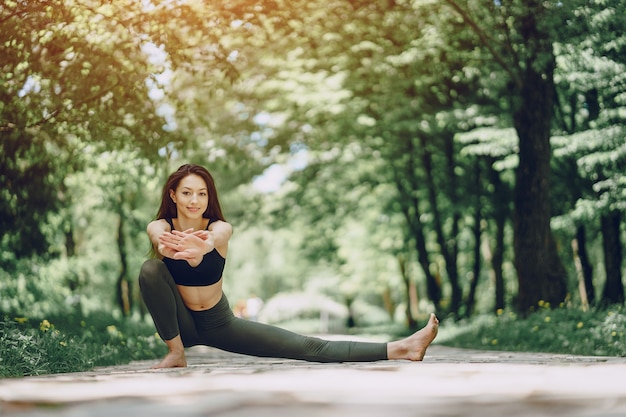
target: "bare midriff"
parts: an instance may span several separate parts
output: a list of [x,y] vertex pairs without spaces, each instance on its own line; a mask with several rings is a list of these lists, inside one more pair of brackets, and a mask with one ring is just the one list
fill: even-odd
[[216,283],[208,286],[189,286],[177,285],[180,294],[186,306],[191,310],[198,311],[207,310],[215,306],[222,299],[222,279]]

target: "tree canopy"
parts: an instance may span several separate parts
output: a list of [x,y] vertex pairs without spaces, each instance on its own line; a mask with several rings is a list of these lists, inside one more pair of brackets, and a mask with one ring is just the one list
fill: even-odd
[[[348,299],[364,287],[388,304],[390,292],[408,307],[419,298],[456,317],[472,314],[480,285],[494,289],[491,301],[480,301],[496,310],[510,304],[526,312],[542,301],[555,305],[572,298],[594,298],[594,274],[602,278],[600,301],[623,303],[623,216],[625,205],[624,72],[624,0],[483,2],[472,0],[281,1],[235,2],[90,0],[10,1],[0,4],[0,96],[0,180],[0,266],[8,271],[30,256],[44,255],[42,262],[87,256],[100,218],[116,221],[106,244],[116,263],[106,263],[116,294],[132,291],[132,274],[143,253],[143,226],[153,215],[161,181],[176,165],[189,161],[206,165],[215,174],[229,219],[256,243],[259,229],[292,231],[283,236],[322,275],[333,269]],[[269,193],[254,191],[252,184],[278,171],[283,173]],[[364,233],[369,244],[355,252],[347,236],[360,241]],[[359,265],[359,256],[382,261]],[[265,277],[278,292],[281,280]],[[250,250],[262,264],[264,250]],[[284,285],[294,288],[305,278]],[[128,298],[118,301],[131,309]]]

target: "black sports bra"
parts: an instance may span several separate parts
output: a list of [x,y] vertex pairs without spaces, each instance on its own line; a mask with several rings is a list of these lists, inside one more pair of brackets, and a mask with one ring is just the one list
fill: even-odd
[[[206,286],[215,284],[221,279],[226,261],[215,248],[212,251],[204,255],[202,262],[198,266],[193,267],[185,260],[177,260],[165,257],[164,256],[163,261],[171,274],[176,284],[186,286]],[[172,219],[164,219],[171,225],[171,230],[175,230]],[[208,226],[215,221],[210,219]]]

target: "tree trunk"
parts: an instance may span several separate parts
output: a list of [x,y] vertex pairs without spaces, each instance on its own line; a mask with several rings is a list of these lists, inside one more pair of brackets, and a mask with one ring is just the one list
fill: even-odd
[[622,280],[621,270],[622,260],[622,244],[620,238],[621,211],[613,211],[601,217],[601,224],[603,240],[604,258],[606,277],[605,285],[603,291],[601,305],[624,304],[624,286]]
[[405,287],[406,301],[405,315],[406,319],[407,326],[409,329],[413,329],[417,327],[417,323],[412,313],[412,290],[411,281],[408,272],[408,263],[406,258],[403,254],[398,254],[397,257],[398,262],[403,282]]
[[405,216],[414,239],[418,260],[426,279],[427,295],[437,308],[441,308],[441,302],[442,294],[440,282],[435,278],[430,269],[430,262],[426,245],[426,240],[423,227],[419,218],[419,214],[412,216],[405,212]]
[[494,247],[491,256],[491,262],[495,287],[495,302],[494,309],[496,313],[505,308],[505,291],[503,270],[504,256],[504,245],[506,221],[509,215],[510,189],[502,182],[499,172],[493,168],[493,160],[489,160],[489,165],[490,181],[494,188],[492,200],[494,208],[494,217],[496,229],[496,233]]
[[588,311],[589,307],[589,299],[586,288],[583,270],[582,263],[580,260],[578,244],[578,240],[573,238],[572,243],[572,247],[574,262],[577,274],[579,293],[581,306],[583,311]]
[[[433,217],[433,226],[438,245],[446,265],[445,265],[451,292],[449,312],[456,316],[461,306],[462,296],[461,288],[459,286],[459,275],[456,260],[457,245],[456,240],[456,233],[458,233],[458,215],[455,215],[452,220],[452,230],[450,238],[447,238],[443,230],[443,224],[442,217],[439,211],[439,205],[437,202],[437,186],[435,185],[432,156],[428,149],[425,136],[421,134],[420,139],[422,162],[426,176],[426,186],[428,190],[428,202],[430,206],[430,212]],[[449,178],[454,188],[454,168],[452,168],[452,173],[453,177]],[[448,155],[449,159],[454,157]],[[455,201],[453,197],[451,201]]]
[[480,275],[481,267],[481,218],[480,211],[477,207],[474,219],[474,224],[472,228],[475,245],[473,249],[473,258],[474,256],[472,277],[467,298],[465,317],[469,318],[473,314],[475,306],[475,295]]
[[415,146],[409,137],[405,142],[407,146],[403,151],[404,158],[398,158],[404,161],[401,166],[394,165],[394,179],[400,198],[401,209],[407,223],[409,231],[414,240],[418,261],[426,279],[427,295],[437,308],[441,307],[442,292],[440,283],[430,271],[430,262],[426,244],[426,240],[424,226],[421,221],[421,212],[418,199],[419,181],[416,175],[415,159]]
[[587,249],[585,227],[581,225],[577,227],[576,236],[576,241],[578,261],[580,262],[580,267],[584,286],[588,302],[590,306],[594,306],[596,297],[593,282],[593,269],[587,253]]
[[127,275],[128,267],[126,248],[126,243],[124,235],[124,217],[122,213],[119,213],[119,217],[117,235],[117,241],[118,251],[120,258],[121,267],[116,284],[118,304],[124,316],[128,316],[130,313],[132,305],[132,300],[129,282]]
[[496,235],[496,244],[493,252],[492,265],[494,273],[495,289],[495,303],[494,308],[496,312],[505,308],[505,290],[503,269],[504,257],[504,239],[505,219],[501,218],[496,220],[496,226],[497,230]]
[[528,7],[528,15],[521,17],[522,33],[527,41],[528,55],[522,70],[521,88],[518,106],[514,113],[514,123],[519,139],[519,164],[516,172],[514,226],[514,249],[519,288],[518,299],[518,308],[524,312],[528,311],[542,300],[556,306],[562,302],[566,295],[566,271],[559,257],[550,226],[551,212],[549,179],[550,171],[551,147],[550,143],[554,96],[553,75],[555,60],[549,35],[540,30],[532,11],[542,6]]
[[[472,278],[470,282],[470,287],[467,295],[465,317],[469,318],[473,314],[475,305],[475,296],[481,269],[481,226],[482,218],[480,200],[480,194],[476,190],[474,208],[474,223],[472,229],[474,240],[474,248],[473,253],[474,257]],[[479,191],[481,182],[480,167],[480,161],[475,161],[474,165],[475,169],[474,178],[474,189]]]

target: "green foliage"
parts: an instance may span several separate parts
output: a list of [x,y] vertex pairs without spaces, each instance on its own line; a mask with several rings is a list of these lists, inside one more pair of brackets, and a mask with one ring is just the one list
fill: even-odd
[[[403,278],[417,283],[419,302],[427,303],[427,274],[442,286],[442,308],[450,304],[451,275],[458,273],[458,289],[467,292],[475,261],[472,252],[479,244],[472,227],[481,225],[483,258],[476,278],[486,282],[496,267],[486,254],[501,231],[508,301],[516,298],[509,209],[519,158],[511,111],[517,103],[520,70],[547,67],[549,56],[540,54],[530,64],[536,42],[524,42],[523,26],[535,18],[554,42],[557,114],[552,123],[554,130],[556,220],[562,242],[570,242],[574,224],[589,227],[591,263],[603,264],[598,219],[607,210],[624,210],[624,84],[624,0],[559,2],[389,1],[302,0],[146,2],[58,1],[7,1],[0,5],[0,184],[0,311],[50,319],[63,336],[81,338],[52,318],[67,314],[115,310],[116,280],[126,279],[137,302],[135,275],[148,250],[145,227],[156,211],[161,185],[167,174],[185,161],[204,164],[215,174],[226,215],[235,228],[224,285],[233,302],[254,292],[267,299],[282,290],[313,290],[334,297],[351,297],[372,307],[367,322],[378,322],[383,293],[389,292],[393,305],[407,302]],[[250,191],[253,178],[276,163],[292,174],[278,193],[261,194]],[[35,346],[57,340],[36,330],[8,327],[7,333],[22,332]],[[492,297],[485,291],[475,311],[489,311]],[[569,243],[563,243],[560,256],[570,265]],[[306,163],[294,168],[289,163],[304,154]],[[398,257],[406,258],[406,277],[401,274]],[[114,343],[109,355],[124,354]],[[501,229],[494,225],[499,214],[504,219]]]
[[96,366],[107,366],[127,363],[133,360],[160,358],[165,352],[165,347],[156,335],[152,324],[135,320],[120,320],[105,312],[97,312],[91,315],[67,314],[62,316],[45,318],[5,316],[0,322],[0,377],[10,377],[84,371],[92,369]]
[[626,209],[626,176],[623,171],[626,166],[626,132],[622,126],[613,126],[602,129],[590,129],[564,137],[554,137],[555,149],[555,157],[560,158],[575,158],[578,169],[577,174],[589,183],[589,188],[582,191],[581,196],[571,214],[574,220],[584,220],[589,217],[585,215],[585,206],[593,205],[594,209],[599,213],[605,213],[611,210],[618,210],[622,211]]
[[578,224],[585,222],[614,210],[623,211],[626,205],[624,169],[626,165],[625,133],[623,127],[626,115],[624,95],[626,64],[624,57],[626,37],[618,28],[624,26],[623,0],[613,2],[589,1],[577,8],[570,21],[563,29],[566,35],[555,44],[558,64],[555,73],[555,81],[559,98],[555,124],[558,134],[553,140],[554,152],[559,181],[555,181],[556,187],[569,189],[569,204],[563,208],[565,219]]
[[[237,71],[231,62],[227,39],[230,32],[246,33],[245,28],[237,28],[230,23],[248,12],[248,5],[219,8],[200,2],[188,2],[174,6],[168,2],[128,2],[124,0],[107,1],[63,1],[8,1],[0,5],[0,54],[4,57],[0,66],[0,181],[4,186],[0,194],[0,265],[11,266],[16,259],[34,254],[55,256],[47,251],[49,242],[45,230],[51,213],[70,209],[75,202],[66,192],[64,179],[92,162],[84,153],[95,155],[112,150],[123,150],[156,162],[193,142],[196,150],[201,139],[208,143],[214,139],[198,126],[205,122],[203,110],[197,108],[198,96],[237,78]],[[71,227],[64,220],[61,227],[71,234]],[[220,154],[220,145],[210,153]]]
[[600,309],[584,312],[580,308],[568,307],[561,307],[553,309],[542,303],[538,310],[525,319],[510,311],[499,311],[497,316],[489,315],[478,316],[470,320],[456,323],[446,323],[442,325],[443,330],[438,342],[448,346],[479,349],[531,352],[543,352],[579,355],[626,356],[626,313],[622,307],[607,310]]
[[19,315],[27,313],[41,315],[53,313],[63,314],[69,311],[70,307],[66,301],[72,294],[70,288],[71,280],[80,276],[80,269],[75,261],[67,262],[55,262],[48,264],[44,261],[34,258],[20,260],[16,265],[15,269],[9,272],[0,268],[0,311],[5,313],[12,312]]
[[41,225],[45,223],[49,213],[59,209],[61,205],[59,198],[62,193],[63,172],[69,172],[77,161],[67,161],[67,156],[60,152],[47,135],[35,135],[31,132],[13,132],[0,132],[0,181],[3,185],[0,195],[0,266],[10,265],[17,259],[34,254],[47,254],[45,234]]
[[70,337],[58,331],[47,321],[41,321],[41,329],[19,327],[14,323],[4,321],[0,323],[0,377],[8,377],[68,372],[88,369],[94,364],[85,354],[85,347],[79,338]]

